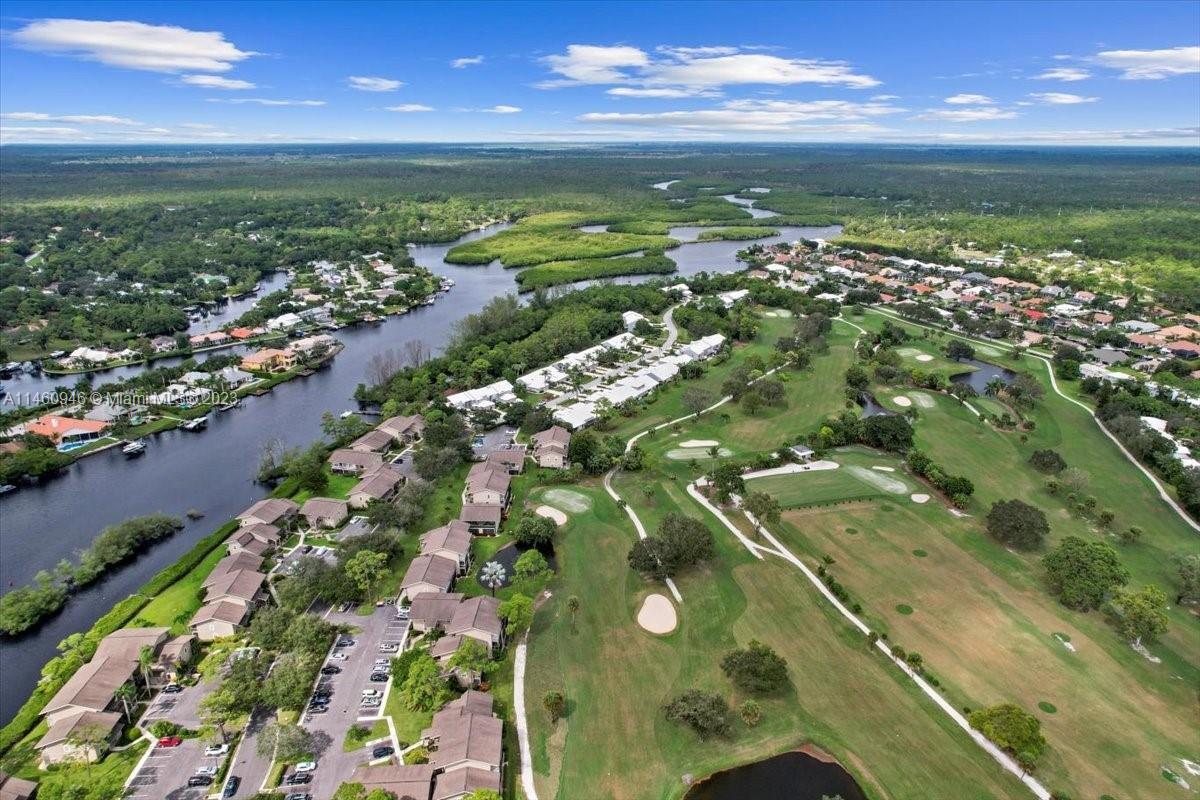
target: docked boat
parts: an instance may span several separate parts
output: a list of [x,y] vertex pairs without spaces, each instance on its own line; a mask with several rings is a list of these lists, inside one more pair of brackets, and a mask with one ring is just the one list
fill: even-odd
[[240,405],[241,399],[240,397],[236,398],[230,402],[222,405],[218,407],[221,412],[228,411],[236,408]]
[[208,420],[207,416],[203,416],[184,423],[182,426],[183,429],[190,432],[195,432],[203,430],[207,426]]
[[144,453],[146,449],[145,445],[142,441],[136,440],[127,443],[122,449],[122,453],[128,457],[135,457]]

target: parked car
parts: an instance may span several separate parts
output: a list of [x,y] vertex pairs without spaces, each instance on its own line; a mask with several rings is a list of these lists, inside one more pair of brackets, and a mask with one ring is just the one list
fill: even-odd
[[224,798],[232,798],[237,792],[240,786],[240,779],[237,775],[232,775],[227,779],[222,796]]
[[180,746],[182,743],[182,738],[178,736],[166,736],[158,739],[158,747],[171,748]]
[[395,643],[381,643],[379,647],[380,652],[390,653],[394,653],[399,651],[399,645]]
[[361,701],[360,706],[364,708],[378,708],[381,704],[381,700],[378,698],[365,698]]
[[394,753],[394,749],[390,746],[380,746],[373,749],[372,753],[372,757],[377,759],[390,756]]
[[311,800],[311,795],[304,793],[289,793],[285,798],[285,800]]
[[309,784],[312,780],[312,775],[308,773],[297,772],[292,774],[286,779],[285,784],[291,786]]
[[221,744],[219,745],[212,745],[206,748],[204,752],[205,756],[210,757],[221,756],[225,754],[229,751],[229,746],[226,744]]
[[337,666],[333,665],[328,665],[323,667],[321,671],[321,675],[333,675],[341,673],[341,668]]
[[330,656],[331,660],[343,661],[348,659],[348,655],[344,653],[335,653]]
[[217,769],[215,766],[206,766],[208,765],[197,768],[196,775],[201,776],[215,776]]
[[372,682],[386,682],[390,676],[386,673],[371,673],[369,680]]
[[304,762],[301,762],[295,765],[294,771],[298,773],[305,773],[314,771],[317,767],[317,762],[313,761],[308,761]]
[[172,683],[163,687],[162,692],[164,694],[174,694],[182,692],[184,687],[178,684]]
[[355,639],[347,638],[341,638],[336,642],[336,647],[340,648],[349,647],[353,647],[356,643]]
[[313,550],[313,546],[308,544],[303,544],[299,549],[302,554],[308,554]]
[[363,697],[379,697],[382,693],[376,689],[365,689],[361,691]]
[[188,778],[187,785],[189,787],[210,786],[214,780],[211,776],[198,774]]
[[410,609],[407,607],[398,607],[395,615],[395,619],[400,620],[406,620],[410,618]]
[[328,710],[328,705],[319,705],[314,707],[312,706],[308,707],[307,712],[309,715],[326,713]]

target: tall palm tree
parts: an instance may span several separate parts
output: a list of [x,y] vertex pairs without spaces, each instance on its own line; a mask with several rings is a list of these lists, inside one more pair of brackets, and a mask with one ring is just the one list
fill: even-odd
[[114,695],[121,700],[125,717],[127,722],[132,722],[132,714],[130,704],[131,701],[136,702],[138,695],[136,688],[131,684],[127,682],[116,689]]
[[150,668],[154,662],[155,658],[154,650],[149,646],[142,646],[138,655],[138,661],[139,667],[143,681],[143,687],[148,695],[150,691]]
[[502,586],[506,578],[506,571],[501,563],[494,561],[490,561],[485,564],[481,570],[479,578],[481,584],[491,589],[491,593],[494,598],[496,590]]
[[713,461],[713,470],[714,476],[717,465],[717,460],[720,454],[719,446],[715,445],[708,448],[707,453]]

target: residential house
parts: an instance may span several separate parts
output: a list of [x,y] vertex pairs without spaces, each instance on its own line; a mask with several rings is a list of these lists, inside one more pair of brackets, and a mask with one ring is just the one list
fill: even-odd
[[504,628],[499,616],[498,611],[500,601],[496,598],[487,595],[483,595],[464,599],[456,608],[450,621],[445,627],[445,632],[449,635],[455,635],[473,638],[488,646],[494,654],[503,645]]
[[507,471],[484,462],[473,465],[468,474],[466,482],[465,499],[467,503],[494,505],[506,509],[511,499],[511,477]]
[[338,474],[359,476],[377,469],[383,465],[383,458],[377,453],[360,451],[347,448],[342,448],[333,451],[327,460],[333,472]]
[[305,501],[299,513],[303,516],[311,529],[331,529],[339,527],[349,516],[349,507],[346,501],[322,497],[312,497]]
[[107,402],[101,402],[96,404],[84,414],[84,420],[113,424],[125,422],[133,422],[135,417],[146,411],[145,407],[140,405],[128,406]]
[[395,497],[399,487],[405,481],[404,476],[389,466],[385,465],[365,475],[349,492],[349,504],[351,508],[359,509],[366,508],[372,501],[388,501]]
[[350,445],[350,449],[362,452],[383,453],[391,447],[394,441],[393,437],[388,433],[379,429],[373,429],[353,441]]
[[409,416],[396,416],[385,420],[377,426],[377,430],[384,432],[398,442],[405,443],[412,443],[422,438],[425,425],[423,417],[416,415]]
[[458,606],[464,597],[462,593],[438,592],[425,592],[413,598],[409,609],[411,629],[417,633],[424,633],[436,629],[444,630],[451,621]]
[[242,359],[241,364],[242,369],[254,372],[264,372],[275,373],[284,372],[294,367],[297,362],[296,354],[286,351],[273,348],[265,348],[245,355]]
[[222,331],[213,331],[199,334],[189,337],[189,345],[194,348],[221,345],[229,343],[231,337],[226,333]]
[[476,535],[491,536],[498,533],[503,517],[503,510],[499,505],[466,503],[461,510],[459,520],[467,524],[472,534]]
[[152,351],[156,354],[166,353],[174,351],[178,348],[174,337],[164,335],[155,337],[150,340],[150,344]]
[[400,765],[388,763],[376,765],[364,764],[356,766],[348,781],[361,785],[368,793],[379,789],[388,796],[410,800],[432,800],[431,796],[436,768],[429,764]]
[[460,520],[454,520],[440,527],[432,529],[420,537],[420,553],[454,560],[458,565],[458,574],[464,574],[470,565],[472,536],[469,526]]
[[460,567],[457,561],[440,556],[423,554],[416,557],[410,565],[402,581],[400,596],[412,599],[429,592],[449,592]]
[[625,330],[631,332],[634,330],[638,322],[646,320],[645,316],[635,311],[630,311],[622,312],[622,319]]
[[525,447],[521,445],[509,446],[509,449],[495,450],[488,453],[483,462],[485,466],[514,475],[520,474],[523,470],[525,459]]
[[11,776],[0,770],[0,800],[32,800],[36,794],[38,786],[35,782]]
[[1180,324],[1160,329],[1157,334],[1169,340],[1183,339],[1184,340],[1200,340],[1200,331]]
[[205,604],[192,618],[188,624],[200,641],[207,641],[236,635],[243,628],[250,614],[251,608],[233,602],[219,601]]
[[221,369],[215,373],[215,378],[225,385],[232,389],[236,389],[256,379],[252,374],[243,370],[231,366]]
[[533,458],[538,465],[546,468],[563,469],[569,466],[568,453],[571,434],[563,427],[556,425],[534,434],[531,438],[533,445]]
[[260,523],[285,528],[294,520],[299,511],[299,505],[292,500],[279,498],[269,498],[257,502],[237,517],[240,524],[244,526]]
[[241,552],[234,554],[228,555],[217,562],[217,563],[201,583],[201,588],[205,589],[220,582],[233,573],[241,571],[260,571],[265,559],[261,556],[248,552]]
[[26,433],[37,434],[48,438],[61,450],[73,449],[101,438],[109,428],[109,423],[101,421],[74,418],[52,414],[47,414],[26,423],[24,427]]
[[252,570],[237,570],[206,586],[204,600],[206,604],[225,602],[239,604],[251,610],[266,597],[262,587],[267,577],[262,573]]
[[259,328],[235,327],[229,331],[230,337],[236,340],[243,341],[247,340],[263,333],[263,329]]
[[191,661],[195,651],[196,636],[192,634],[182,634],[165,642],[159,652],[156,664],[162,668],[162,676],[166,681],[173,682],[182,676],[186,671],[187,666]]
[[449,703],[434,715],[431,726],[421,733],[421,737],[430,748],[430,764],[442,772],[436,778],[437,783],[446,780],[449,773],[471,769],[473,784],[487,783],[478,787],[498,791],[501,785],[503,756],[503,722],[493,715],[492,695],[470,690],[464,694]]
[[256,556],[261,556],[278,545],[282,538],[282,532],[277,526],[260,523],[255,523],[241,527],[226,541],[228,555],[235,555],[241,552],[248,552]]
[[1121,351],[1108,348],[1098,348],[1087,351],[1087,356],[1097,363],[1111,366],[1112,365],[1122,364],[1129,360],[1129,355]]
[[40,754],[42,768],[62,762],[98,762],[116,740],[121,730],[122,714],[118,712],[105,712],[85,711],[51,723],[48,730],[35,745]]
[[1184,359],[1194,359],[1200,357],[1200,343],[1189,341],[1179,340],[1167,344],[1165,348],[1173,357]]

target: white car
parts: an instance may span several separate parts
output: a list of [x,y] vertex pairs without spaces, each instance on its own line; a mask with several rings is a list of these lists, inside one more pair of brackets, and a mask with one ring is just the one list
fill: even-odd
[[204,752],[205,756],[210,757],[221,756],[225,754],[229,751],[229,746],[226,744],[221,744],[219,745],[213,745],[206,748]]
[[217,769],[215,766],[204,766],[196,769],[196,775],[211,776],[215,776]]
[[296,763],[293,771],[297,773],[301,773],[314,771],[317,767],[317,763],[312,761]]
[[373,689],[365,689],[361,691],[364,698],[375,698],[380,697],[381,693],[379,690]]
[[389,653],[398,652],[399,648],[399,644],[389,643],[384,643],[379,645],[379,651],[382,652]]
[[395,619],[400,620],[404,620],[409,619],[410,615],[410,610],[407,608],[401,607],[396,610]]
[[331,660],[339,661],[343,661],[348,660],[349,656],[347,654],[338,652],[340,653],[335,653],[330,656]]
[[360,704],[362,707],[373,708],[381,706],[381,699],[377,698],[363,698]]

